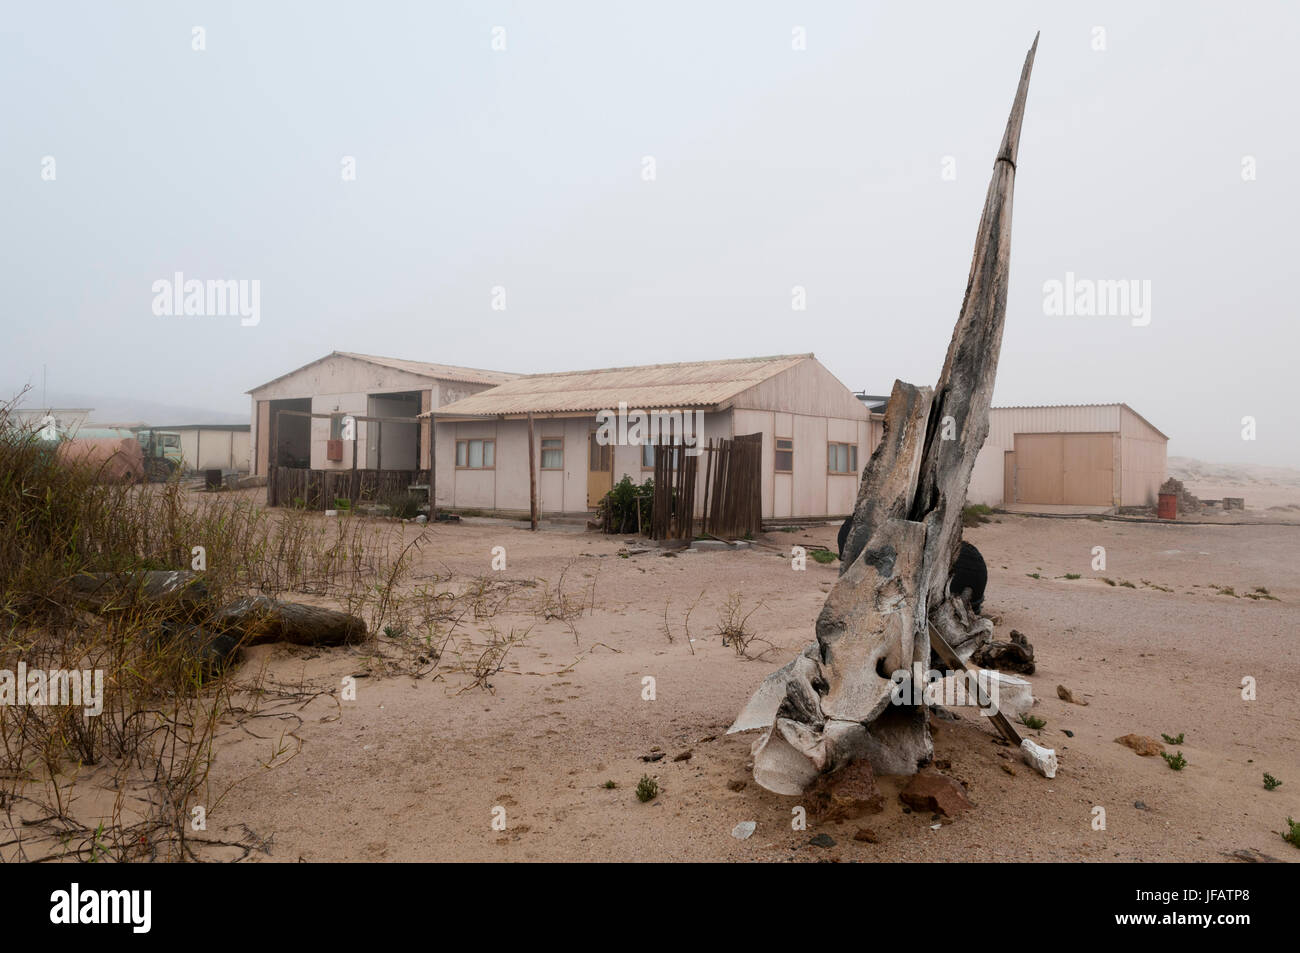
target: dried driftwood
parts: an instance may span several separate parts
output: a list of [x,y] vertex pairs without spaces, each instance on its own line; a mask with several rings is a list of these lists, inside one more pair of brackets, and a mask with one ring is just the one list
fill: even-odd
[[800,794],[818,775],[867,757],[877,773],[913,773],[933,756],[925,706],[893,703],[894,674],[929,664],[931,622],[963,659],[989,638],[991,628],[948,592],[949,571],[961,539],[961,514],[974,461],[987,435],[989,410],[1005,318],[1011,229],[1011,205],[1021,125],[1037,37],[1027,56],[1002,143],[998,151],[977,236],[967,289],[941,376],[933,391],[896,381],[886,412],[884,435],[865,470],[837,582],[817,621],[816,638],[796,659],[765,680],[730,730],[765,729],[754,745],[754,778],[761,786],[780,794]]
[[[279,640],[301,645],[336,645],[360,642],[367,636],[366,624],[359,617],[333,609],[254,596],[242,598],[220,608],[210,604],[208,587],[199,573],[188,571],[138,571],[117,573],[80,573],[70,581],[71,597],[81,606],[99,612],[113,611],[145,603],[165,620],[178,616],[198,625],[168,625],[165,630],[180,633],[206,647],[220,636],[237,636],[237,644],[250,645]],[[232,646],[236,644],[222,638],[215,644]]]

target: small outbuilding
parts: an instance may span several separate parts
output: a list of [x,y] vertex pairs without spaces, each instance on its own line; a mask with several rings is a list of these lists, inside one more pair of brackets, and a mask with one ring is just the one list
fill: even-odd
[[977,458],[967,496],[970,502],[991,505],[1084,506],[1104,508],[1155,505],[1159,486],[1165,480],[1168,437],[1125,403],[1105,404],[1001,407],[991,409],[989,434]]

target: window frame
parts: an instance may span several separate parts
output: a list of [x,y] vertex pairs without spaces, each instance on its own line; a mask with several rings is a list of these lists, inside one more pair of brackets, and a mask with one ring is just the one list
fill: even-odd
[[[551,472],[564,470],[564,458],[565,444],[563,435],[548,435],[544,434],[539,437],[539,470]],[[560,457],[560,462],[558,466],[547,466],[545,461],[548,449],[545,444],[549,441],[558,441],[559,445],[558,450]],[[552,452],[556,452],[557,448],[549,448]]]
[[[455,470],[495,470],[495,438],[460,438],[456,439],[455,464]],[[476,466],[470,465],[469,445],[475,442],[483,444],[480,460],[486,459],[488,445],[492,445],[492,462],[490,466],[482,464]],[[461,446],[465,446],[465,464],[461,463]]]
[[[794,462],[794,454],[795,450],[793,437],[774,437],[774,473],[779,474],[793,474]],[[783,469],[778,465],[779,455],[783,453],[789,453],[790,464],[788,469]],[[786,447],[780,446],[783,442],[789,445]]]
[[[827,475],[854,475],[858,472],[857,463],[857,444],[843,441],[827,441]],[[831,468],[831,450],[837,447],[842,447],[846,448],[844,453],[846,469],[841,470]]]

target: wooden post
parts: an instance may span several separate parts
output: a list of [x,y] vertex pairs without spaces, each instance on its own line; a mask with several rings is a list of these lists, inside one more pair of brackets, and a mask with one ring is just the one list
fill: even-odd
[[357,470],[357,463],[359,439],[357,429],[357,422],[354,415],[352,431],[352,463],[349,484],[349,503],[354,508],[359,499],[359,486]]
[[278,506],[280,502],[276,488],[278,465],[278,433],[279,411],[271,408],[269,416],[270,418],[268,455],[268,479],[267,506]]
[[429,482],[429,522],[434,523],[436,516],[436,417],[430,416],[430,459]]
[[533,413],[529,412],[527,416],[529,457],[530,499],[530,530],[536,532],[538,526],[537,472],[535,462],[535,445],[534,422]]

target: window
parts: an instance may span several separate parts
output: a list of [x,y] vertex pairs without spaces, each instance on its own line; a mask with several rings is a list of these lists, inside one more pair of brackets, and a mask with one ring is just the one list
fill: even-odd
[[[655,465],[655,457],[656,445],[651,443],[646,443],[642,445],[642,470],[653,470]],[[672,459],[670,468],[674,470],[679,468],[681,447],[671,447]]]
[[342,413],[333,413],[330,418],[330,432],[329,439],[334,440],[343,439],[343,421],[346,415]]
[[495,465],[495,441],[490,439],[471,439],[457,441],[456,448],[456,467],[462,469],[493,469]]
[[541,437],[541,470],[563,470],[563,437]]
[[857,472],[857,444],[828,443],[827,455],[828,459],[827,467],[829,472],[833,474],[853,474]]
[[776,438],[775,445],[775,472],[782,473],[791,473],[793,469],[793,438]]

